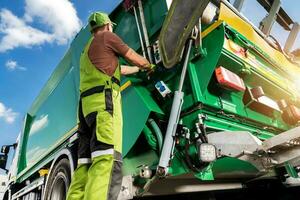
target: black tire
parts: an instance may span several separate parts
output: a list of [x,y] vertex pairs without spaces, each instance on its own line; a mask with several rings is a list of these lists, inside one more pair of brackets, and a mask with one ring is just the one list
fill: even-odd
[[70,183],[71,179],[71,173],[69,160],[64,158],[59,161],[54,167],[50,175],[49,176],[45,191],[45,195],[44,199],[47,200],[65,200]]

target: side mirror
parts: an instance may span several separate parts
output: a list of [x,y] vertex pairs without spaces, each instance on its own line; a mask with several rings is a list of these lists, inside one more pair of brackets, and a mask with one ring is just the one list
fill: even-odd
[[1,152],[2,153],[6,155],[9,153],[11,145],[4,145],[3,147],[2,145]]
[[2,169],[6,171],[7,171],[6,168],[7,161],[8,157],[7,154],[0,154],[0,169]]

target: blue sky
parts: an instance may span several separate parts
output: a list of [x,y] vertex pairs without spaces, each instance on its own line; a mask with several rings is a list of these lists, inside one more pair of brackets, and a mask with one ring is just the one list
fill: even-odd
[[[71,1],[65,0],[1,0],[0,3],[0,146],[13,143],[21,129],[24,115],[27,111],[59,61],[62,58],[74,36],[86,22],[86,20],[92,11],[99,10],[110,12],[121,0],[75,0]],[[241,11],[257,25],[258,23],[266,14],[263,9],[259,9],[255,1],[251,0],[246,0],[246,7]],[[282,0],[282,5],[294,19],[300,21],[300,1],[288,0]],[[286,38],[286,33],[277,26],[273,33],[283,43]],[[300,46],[300,42],[299,37],[295,48]]]

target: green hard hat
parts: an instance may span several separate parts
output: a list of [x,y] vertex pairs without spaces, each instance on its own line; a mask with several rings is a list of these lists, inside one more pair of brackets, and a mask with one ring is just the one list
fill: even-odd
[[112,25],[116,25],[112,22],[111,21],[108,15],[108,14],[101,12],[95,12],[91,14],[88,21],[89,21],[90,32],[91,31],[95,29],[95,28],[103,26],[109,23],[114,24]]

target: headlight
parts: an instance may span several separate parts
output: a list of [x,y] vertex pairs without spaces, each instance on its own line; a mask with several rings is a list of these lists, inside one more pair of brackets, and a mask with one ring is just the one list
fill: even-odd
[[203,144],[200,144],[198,150],[199,160],[203,162],[211,162],[215,161],[217,157],[216,148],[214,145],[205,143],[201,143]]

